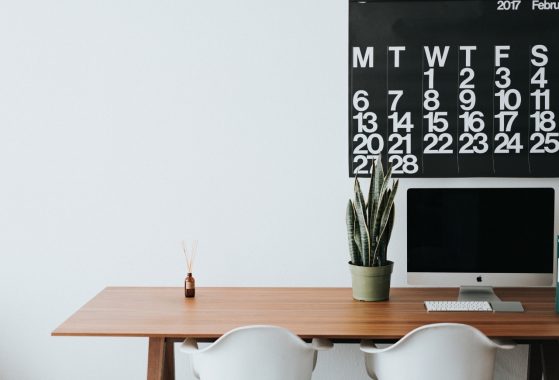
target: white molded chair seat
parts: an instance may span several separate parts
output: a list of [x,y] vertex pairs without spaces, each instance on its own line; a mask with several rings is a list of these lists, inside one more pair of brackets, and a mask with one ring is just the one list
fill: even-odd
[[442,323],[422,326],[410,332],[396,343],[386,348],[378,348],[370,341],[362,341],[361,350],[365,352],[365,361],[368,374],[374,379],[386,380],[493,380],[495,354],[497,349],[510,349],[515,347],[512,343],[498,344],[487,337],[480,331],[469,325],[450,323]]
[[195,340],[189,338],[183,342],[180,349],[191,356],[195,376],[202,380],[310,380],[316,363],[317,350],[325,350],[332,347],[332,343],[324,339],[313,339],[312,344],[308,344],[289,331],[281,327],[256,325],[238,328],[230,331],[206,348],[199,350]]

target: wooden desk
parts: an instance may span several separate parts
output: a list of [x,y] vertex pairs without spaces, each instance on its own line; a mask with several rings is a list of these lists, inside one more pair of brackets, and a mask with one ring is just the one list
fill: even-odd
[[472,325],[493,338],[506,338],[530,344],[529,379],[541,379],[542,363],[548,379],[559,379],[557,368],[559,329],[559,315],[554,312],[555,288],[495,289],[496,294],[504,301],[521,301],[526,311],[522,313],[491,313],[477,312],[427,313],[423,305],[424,300],[456,299],[458,289],[392,288],[389,302],[354,302],[349,288],[198,288],[194,299],[185,299],[181,288],[110,287],[105,289],[80,309],[53,332],[53,336],[102,336],[149,337],[148,364],[148,380],[174,380],[174,360],[173,343],[189,337],[212,341],[233,328],[254,324],[267,324],[285,327],[303,338],[323,337],[338,342],[357,342],[362,339],[396,340],[415,328],[425,324],[441,322],[454,322]]

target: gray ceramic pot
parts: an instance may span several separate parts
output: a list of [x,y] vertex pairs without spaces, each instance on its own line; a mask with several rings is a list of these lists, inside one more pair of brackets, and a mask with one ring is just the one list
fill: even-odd
[[385,266],[373,267],[356,266],[349,263],[349,266],[352,278],[352,284],[353,298],[357,300],[366,301],[378,301],[387,300],[389,296],[391,275],[393,270],[394,263],[391,261],[386,261],[389,263]]

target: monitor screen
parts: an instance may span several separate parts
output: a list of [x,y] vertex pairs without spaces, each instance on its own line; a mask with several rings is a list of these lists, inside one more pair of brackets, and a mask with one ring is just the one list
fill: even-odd
[[472,285],[511,286],[551,285],[553,272],[554,216],[554,190],[550,188],[418,188],[407,190],[407,259],[408,283],[413,284],[449,286]]

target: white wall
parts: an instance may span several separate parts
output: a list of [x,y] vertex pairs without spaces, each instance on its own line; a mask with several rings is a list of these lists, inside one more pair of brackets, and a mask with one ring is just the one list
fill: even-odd
[[[187,235],[199,238],[199,257],[194,270],[199,285],[349,286],[344,211],[352,187],[346,169],[347,130],[347,2],[343,0],[224,1],[125,1],[57,1],[19,0],[0,4],[0,297],[0,378],[4,380],[69,379],[140,379],[144,377],[148,342],[143,339],[79,338],[50,337],[50,331],[106,285],[181,285],[185,273],[179,241]],[[405,190],[411,186],[552,186],[558,189],[558,180],[461,180],[405,180],[397,198],[396,225],[389,255],[396,261],[394,285],[405,286]],[[357,346],[340,345],[320,359],[315,379],[366,379]],[[515,379],[524,369],[525,347],[499,360],[499,379]],[[177,378],[185,378],[188,364],[179,354]]]

